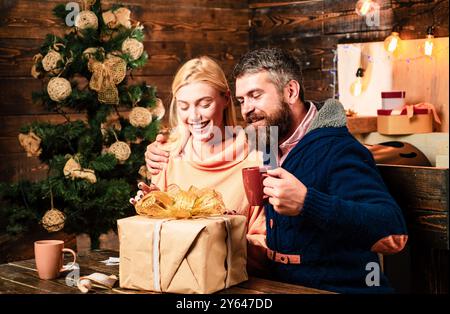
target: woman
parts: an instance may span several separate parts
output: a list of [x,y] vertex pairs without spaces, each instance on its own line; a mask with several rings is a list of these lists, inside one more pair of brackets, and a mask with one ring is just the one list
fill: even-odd
[[221,193],[225,204],[228,210],[247,217],[248,225],[248,261],[249,271],[254,274],[263,275],[266,260],[265,249],[265,219],[263,207],[250,207],[243,188],[242,175],[242,168],[262,165],[262,159],[258,153],[249,149],[245,133],[242,128],[235,128],[237,124],[234,106],[226,77],[219,65],[210,58],[204,56],[187,61],[178,71],[172,83],[172,93],[173,97],[170,106],[170,115],[169,120],[172,131],[168,142],[161,147],[168,152],[167,166],[158,174],[152,177],[152,187],[140,182],[139,187],[143,192],[139,191],[136,198],[129,200],[133,204],[149,191],[153,189],[166,190],[169,184],[177,184],[181,189],[186,190],[192,185],[198,188],[212,188]]

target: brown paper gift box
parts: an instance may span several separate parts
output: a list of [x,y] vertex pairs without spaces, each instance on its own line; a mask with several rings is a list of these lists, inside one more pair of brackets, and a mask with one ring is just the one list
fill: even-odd
[[378,110],[377,121],[377,130],[380,134],[393,135],[415,134],[418,133],[429,133],[433,131],[433,115],[426,109],[414,109],[414,113],[413,117],[409,118],[406,114],[406,110],[403,110],[400,115],[391,115],[392,110]]
[[156,219],[140,216],[135,216],[118,220],[118,229],[120,244],[120,256],[119,279],[121,288],[176,293],[212,293],[237,284],[248,279],[246,268],[247,255],[246,224],[246,216],[228,215],[204,218],[172,220]]

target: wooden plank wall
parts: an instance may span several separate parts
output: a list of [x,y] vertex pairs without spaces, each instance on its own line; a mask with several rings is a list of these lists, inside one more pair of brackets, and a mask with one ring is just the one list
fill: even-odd
[[[228,74],[237,58],[248,49],[248,1],[222,0],[154,0],[150,1],[140,0],[117,1],[113,0],[103,0],[105,10],[113,3],[125,3],[132,11],[132,18],[138,20],[145,26],[146,34],[145,48],[150,56],[147,66],[133,74],[135,81],[144,81],[157,87],[159,96],[168,105],[170,97],[169,91],[172,78],[179,66],[190,58],[205,54],[209,55],[217,59]],[[48,0],[44,1],[28,0],[0,0],[0,161],[0,181],[15,181],[19,179],[37,179],[43,176],[44,171],[36,158],[27,158],[17,141],[18,129],[33,120],[61,121],[61,118],[31,102],[31,92],[43,88],[41,81],[31,77],[30,72],[33,57],[47,33],[61,34],[64,30],[59,20],[52,15],[52,9],[55,5],[66,1]]]
[[251,20],[250,37],[250,48],[276,46],[288,48],[297,53],[302,61],[304,69],[304,76],[307,98],[314,100],[323,100],[333,96],[333,72],[333,65],[334,51],[339,43],[375,41],[383,41],[390,33],[394,24],[402,24],[401,39],[412,39],[425,38],[427,26],[435,24],[436,28],[435,33],[436,37],[449,36],[448,18],[449,8],[449,0],[428,0],[424,1],[402,0],[376,0],[380,7],[380,26],[370,27],[366,24],[365,19],[355,13],[356,0],[308,0],[300,1],[278,0],[249,0],[249,4]]
[[[132,17],[144,23],[147,33],[145,47],[151,56],[146,68],[135,72],[134,81],[144,80],[157,87],[161,98],[168,104],[171,79],[180,64],[195,56],[207,54],[217,58],[228,74],[238,58],[249,48],[276,46],[288,48],[299,54],[304,66],[305,85],[308,99],[322,100],[333,96],[333,51],[338,43],[383,40],[390,32],[395,22],[403,25],[401,36],[406,39],[425,37],[426,27],[434,22],[436,26],[436,36],[448,36],[448,0],[409,1],[405,0],[377,0],[381,7],[380,25],[376,27],[367,26],[364,19],[354,13],[355,0],[308,0],[304,1],[272,0],[250,0],[246,1],[226,0],[154,0],[150,2],[143,0],[122,1],[132,9]],[[16,139],[19,127],[35,119],[56,121],[56,116],[31,102],[31,92],[43,87],[41,81],[33,79],[30,75],[31,59],[47,33],[61,34],[64,30],[59,21],[52,16],[51,9],[63,1],[55,0],[38,1],[32,0],[0,0],[0,126],[0,180],[36,179],[42,177],[42,170],[36,159],[26,158]],[[104,0],[105,8],[119,0]]]

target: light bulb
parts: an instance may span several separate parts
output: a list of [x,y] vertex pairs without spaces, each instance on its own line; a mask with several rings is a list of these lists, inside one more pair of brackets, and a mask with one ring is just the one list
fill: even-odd
[[433,27],[429,27],[427,31],[427,35],[426,40],[424,46],[424,54],[428,56],[432,56],[432,53],[434,44],[434,40]]
[[360,95],[362,92],[362,78],[360,77],[358,77],[352,84],[350,88],[351,94],[356,97]]
[[373,8],[373,1],[371,0],[359,0],[356,5],[356,6],[355,10],[358,15],[363,16],[367,15]]
[[363,83],[362,78],[364,74],[364,69],[360,68],[359,67],[356,73],[356,79],[352,84],[350,87],[350,91],[352,95],[356,97],[360,95],[362,93]]
[[385,49],[389,52],[394,52],[397,48],[401,40],[398,32],[392,32],[392,34],[385,39],[384,43]]

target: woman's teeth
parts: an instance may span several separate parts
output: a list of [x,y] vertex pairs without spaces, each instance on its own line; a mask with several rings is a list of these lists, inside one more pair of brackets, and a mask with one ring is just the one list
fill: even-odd
[[194,124],[192,124],[193,129],[198,130],[202,129],[203,128],[208,125],[209,121],[206,121],[206,122]]

